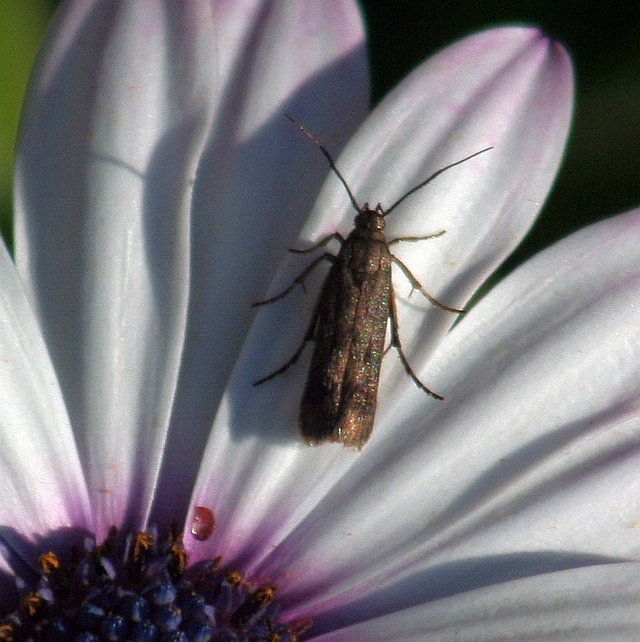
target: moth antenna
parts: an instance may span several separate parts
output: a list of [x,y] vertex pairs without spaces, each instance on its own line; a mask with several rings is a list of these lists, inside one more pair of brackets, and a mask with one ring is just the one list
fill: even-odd
[[460,160],[451,163],[441,168],[435,172],[425,180],[407,192],[390,207],[384,214],[385,218],[389,214],[408,197],[425,186],[445,171],[465,162],[483,153],[493,149],[493,147],[487,147],[468,156]]
[[305,127],[294,118],[288,114],[283,114],[298,127],[321,151],[329,163],[330,167],[339,179],[345,188],[352,205],[357,212],[362,211],[356,200],[349,186],[337,167],[332,157],[328,151]]

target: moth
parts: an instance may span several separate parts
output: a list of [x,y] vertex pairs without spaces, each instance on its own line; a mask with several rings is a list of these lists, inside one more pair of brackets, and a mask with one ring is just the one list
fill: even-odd
[[346,239],[336,232],[327,236],[308,249],[290,249],[296,253],[308,253],[324,247],[334,239],[342,245],[337,255],[326,252],[315,258],[286,289],[272,297],[252,305],[259,306],[279,301],[298,285],[304,286],[305,279],[320,262],[328,260],[331,266],[322,286],[301,345],[284,366],[253,383],[260,385],[283,373],[298,360],[307,342],[314,341],[314,348],[299,414],[299,428],[303,438],[310,446],[327,442],[341,442],[345,447],[361,449],[368,440],[373,429],[381,364],[385,353],[386,323],[390,323],[390,346],[395,348],[407,374],[422,391],[438,400],[444,399],[420,381],[411,367],[403,351],[398,329],[398,320],[392,281],[392,262],[397,265],[412,285],[432,304],[446,311],[460,314],[464,311],[443,304],[428,293],[403,262],[391,253],[390,246],[401,241],[417,241],[440,237],[445,230],[426,236],[400,237],[387,242],[384,232],[385,218],[410,196],[427,185],[443,172],[491,149],[486,148],[441,168],[407,192],[385,211],[379,202],[373,209],[366,203],[361,207],[327,149],[294,118],[285,114],[321,151],[343,186],[356,213],[353,229]]

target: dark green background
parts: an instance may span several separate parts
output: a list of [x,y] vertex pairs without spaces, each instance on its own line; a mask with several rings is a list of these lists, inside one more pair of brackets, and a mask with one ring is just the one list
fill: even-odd
[[[606,3],[559,0],[536,2],[505,1],[465,2],[442,2],[361,0],[368,29],[373,79],[373,95],[375,103],[406,74],[437,49],[474,31],[491,26],[513,23],[537,25],[565,44],[574,59],[577,85],[575,120],[565,162],[552,193],[535,228],[506,266],[508,270],[540,248],[584,225],[640,204],[640,2],[633,0]],[[0,72],[0,104],[8,109],[2,112],[5,141],[15,135],[11,119],[17,115],[27,73],[47,15],[55,3],[44,0],[1,0],[0,23],[6,44],[0,66],[13,72],[7,88],[6,73]],[[1,232],[10,240],[10,229],[6,218],[10,204],[7,169],[3,199],[0,193],[0,206],[4,219]],[[13,38],[27,44],[20,51],[13,42]],[[5,152],[1,161],[10,167],[10,156]],[[21,30],[30,29],[27,37]]]

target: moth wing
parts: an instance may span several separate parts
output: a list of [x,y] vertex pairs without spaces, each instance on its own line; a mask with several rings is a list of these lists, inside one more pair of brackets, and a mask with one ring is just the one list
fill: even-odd
[[349,357],[341,391],[342,398],[339,417],[335,429],[335,440],[344,443],[345,447],[360,449],[368,440],[372,431],[377,403],[377,395],[381,364],[384,352],[385,331],[389,314],[390,291],[385,276],[382,272],[379,278],[367,280],[361,287],[355,317],[366,320],[354,326],[353,337],[349,349]]
[[322,287],[318,305],[318,317],[314,339],[314,349],[300,409],[299,428],[306,443],[315,444],[334,439],[334,432],[343,398],[343,386],[352,342],[355,319],[357,295],[349,274],[337,262],[331,269]]
[[353,232],[343,246],[322,287],[317,310],[317,323],[314,336],[315,345],[304,394],[302,398],[299,425],[303,437],[309,444],[318,444],[324,441],[343,442],[346,447],[361,448],[368,439],[372,429],[376,406],[377,390],[384,345],[386,326],[390,310],[391,284],[391,263],[388,247],[383,243],[362,242]]

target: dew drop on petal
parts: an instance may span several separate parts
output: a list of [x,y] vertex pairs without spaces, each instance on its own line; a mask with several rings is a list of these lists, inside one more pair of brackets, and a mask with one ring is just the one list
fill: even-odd
[[209,508],[202,506],[196,506],[191,524],[191,533],[196,540],[203,541],[208,539],[212,534],[215,528],[215,520],[213,512]]

